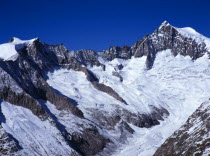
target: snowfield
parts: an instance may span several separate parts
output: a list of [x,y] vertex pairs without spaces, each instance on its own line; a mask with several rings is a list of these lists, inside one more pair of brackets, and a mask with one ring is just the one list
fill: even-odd
[[190,38],[194,40],[198,43],[203,43],[203,41],[206,45],[206,47],[209,51],[210,49],[210,39],[204,36],[193,29],[189,27],[184,27],[186,28],[175,28],[184,36]]
[[[17,154],[22,155],[31,155],[35,156],[46,155],[70,155],[72,151],[72,150],[66,143],[60,133],[51,120],[42,121],[29,110],[25,108],[18,106],[16,106],[6,102],[2,102],[1,104],[1,108],[2,112],[6,119],[6,123],[2,123],[3,128],[14,137],[19,141],[20,146],[24,147],[24,150],[19,151]],[[49,102],[48,105],[50,105]]]
[[[106,65],[106,71],[103,71],[101,67],[88,67],[99,79],[99,81],[113,88],[129,105],[125,105],[117,101],[107,94],[94,89],[88,81],[86,81],[84,73],[76,72],[77,71],[60,69],[48,74],[49,78],[47,82],[54,88],[63,94],[77,101],[78,106],[82,111],[87,112],[86,108],[96,107],[112,113],[114,104],[134,112],[148,113],[152,110],[152,106],[155,106],[159,108],[164,107],[169,111],[170,115],[164,121],[160,121],[160,125],[148,129],[144,128],[140,128],[130,125],[135,131],[135,135],[127,140],[127,142],[117,149],[113,155],[120,156],[118,155],[125,156],[135,155],[144,156],[151,156],[162,143],[176,130],[185,123],[188,117],[199,107],[201,103],[209,99],[210,91],[210,62],[206,55],[192,62],[191,57],[178,55],[174,57],[169,49],[157,54],[152,70],[146,70],[145,65],[145,57],[137,58],[133,58],[127,61],[119,59],[115,59],[110,62],[105,62],[101,57],[100,62]],[[123,79],[122,83],[118,77],[112,75],[113,71],[118,72]],[[120,71],[116,66],[121,64],[125,67]]]
[[7,60],[15,60],[17,58],[18,54],[18,50],[24,47],[25,46],[29,45],[29,44],[33,43],[34,40],[35,40],[37,39],[26,40],[21,40],[17,38],[13,38],[13,41],[10,43],[8,43],[0,44],[0,59]]

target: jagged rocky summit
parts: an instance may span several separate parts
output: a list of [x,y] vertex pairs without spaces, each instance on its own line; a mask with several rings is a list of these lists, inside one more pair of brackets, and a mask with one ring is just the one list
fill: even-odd
[[[179,145],[174,146],[174,141],[166,140],[170,135],[176,136],[176,142],[182,144],[182,139],[183,129],[173,134],[173,132],[183,125],[186,132],[189,128],[187,118],[195,111],[194,120],[202,118],[202,125],[206,125],[205,135],[208,139],[203,139],[201,155],[207,153],[209,144],[204,142],[209,141],[209,117],[203,117],[201,113],[196,113],[198,106],[209,98],[210,76],[209,66],[210,40],[191,28],[175,28],[165,21],[151,34],[143,37],[132,46],[116,47],[111,47],[107,50],[97,52],[92,50],[68,51],[64,45],[49,45],[40,41],[39,38],[24,41],[14,37],[7,43],[0,45],[0,101],[1,105],[0,114],[0,143],[0,155],[116,155],[130,155],[125,153],[130,150],[133,155],[171,155],[189,154],[190,147],[180,150]],[[190,142],[185,142],[187,147],[192,145],[195,139],[190,132],[187,136]],[[138,139],[131,150],[129,143],[133,137]],[[150,136],[154,136],[154,145],[150,143]],[[169,148],[174,149],[169,153],[165,152]],[[195,149],[190,154],[200,153]],[[201,129],[194,132],[203,134]],[[198,123],[192,121],[190,127]],[[170,126],[176,119],[175,126]],[[148,149],[143,147],[149,144]],[[128,149],[122,150],[125,145]],[[164,128],[166,132],[160,130]],[[163,126],[155,130],[159,126]],[[140,153],[137,149],[141,149]]]

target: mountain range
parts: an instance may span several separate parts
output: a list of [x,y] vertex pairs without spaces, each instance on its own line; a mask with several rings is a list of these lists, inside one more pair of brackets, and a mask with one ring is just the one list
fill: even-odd
[[103,156],[153,156],[182,156],[201,155],[206,156],[210,154],[210,69],[210,39],[200,34],[190,27],[182,28],[176,28],[165,21],[151,34],[147,34],[132,46],[112,46],[107,50],[99,51],[89,50],[69,51],[63,44],[57,45],[51,45],[41,42],[39,38],[24,41],[14,37],[8,42],[0,45],[0,155],[43,156],[47,155],[64,156],[90,156],[94,155]]

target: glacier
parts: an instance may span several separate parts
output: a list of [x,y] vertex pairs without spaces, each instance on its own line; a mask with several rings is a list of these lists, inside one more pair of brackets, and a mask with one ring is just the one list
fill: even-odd
[[[49,45],[42,42],[37,38],[30,40],[21,40],[13,37],[8,43],[0,44],[0,143],[5,144],[0,146],[0,155],[72,155],[76,156],[85,155],[100,155],[127,156],[134,155],[145,156],[171,154],[170,152],[160,153],[166,150],[163,146],[182,142],[179,138],[173,143],[173,138],[187,133],[188,139],[197,139],[190,135],[207,129],[199,124],[208,125],[208,114],[210,89],[210,39],[200,34],[190,27],[176,28],[165,21],[151,34],[146,35],[132,46],[117,47],[113,46],[106,50],[100,51],[88,50],[70,51],[63,45]],[[205,150],[195,151],[204,156],[208,155],[208,146]],[[191,147],[187,147],[185,152],[189,152]],[[204,135],[208,139],[209,135]],[[205,141],[205,137],[200,142]]]

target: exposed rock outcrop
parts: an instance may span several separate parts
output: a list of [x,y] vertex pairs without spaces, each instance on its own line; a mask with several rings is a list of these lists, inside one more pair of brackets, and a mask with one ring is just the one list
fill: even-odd
[[210,133],[209,135],[210,129],[210,102],[205,102],[189,117],[186,123],[162,144],[158,149],[154,155],[155,156],[178,156],[182,155],[184,156],[197,155],[195,156],[208,155],[210,152],[210,148],[209,150],[210,144]]
[[81,155],[91,156],[96,154],[104,149],[108,142],[109,144],[110,140],[106,138],[99,134],[98,130],[96,129],[84,129],[82,133],[73,133],[71,136],[71,140],[72,144],[74,144],[78,150]]
[[124,81],[123,80],[122,76],[118,73],[120,72],[113,71],[112,74],[113,75],[119,78],[120,82]]
[[19,150],[18,146],[14,141],[10,139],[8,134],[6,132],[2,127],[0,124],[0,155],[13,155]]

